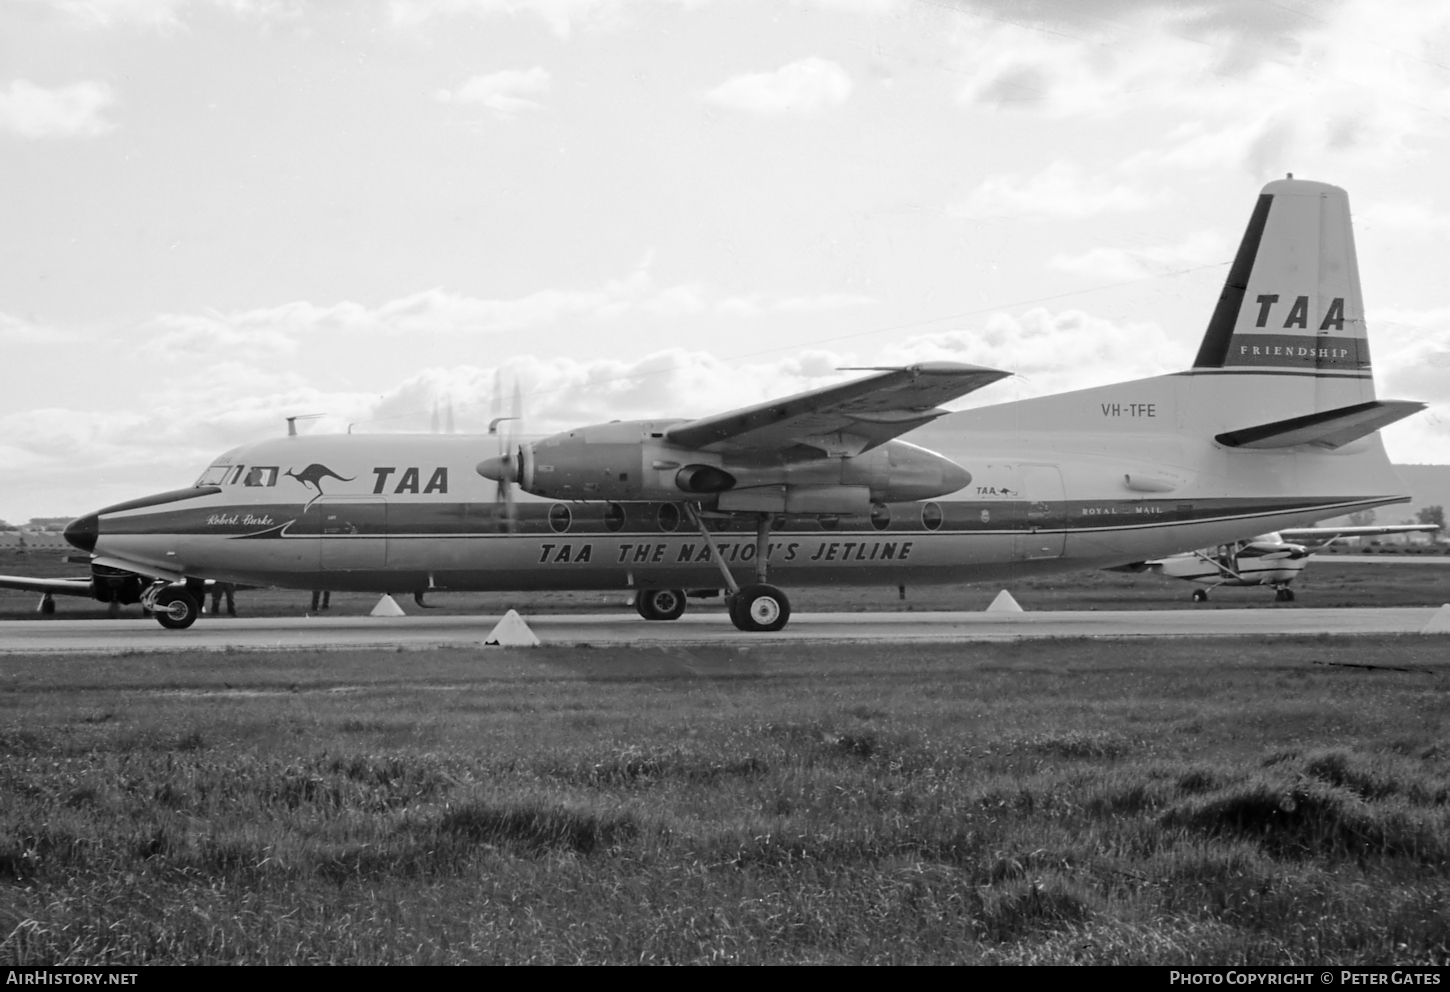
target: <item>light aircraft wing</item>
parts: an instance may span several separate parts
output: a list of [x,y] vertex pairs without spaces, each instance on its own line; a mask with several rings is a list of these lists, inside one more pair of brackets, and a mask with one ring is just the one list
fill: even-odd
[[1440,528],[1436,524],[1403,524],[1401,525],[1355,525],[1340,527],[1315,527],[1282,529],[1276,533],[1286,540],[1304,540],[1331,539],[1339,537],[1370,536],[1399,533],[1422,532],[1437,532]]
[[90,597],[93,591],[90,578],[40,578],[20,576],[0,576],[0,588],[12,589],[50,594],[71,595]]
[[665,433],[670,441],[694,449],[774,451],[801,445],[818,448],[830,454],[857,455],[948,412],[937,406],[1011,375],[1004,371],[950,362],[931,362],[900,368],[879,369],[876,375],[676,425]]

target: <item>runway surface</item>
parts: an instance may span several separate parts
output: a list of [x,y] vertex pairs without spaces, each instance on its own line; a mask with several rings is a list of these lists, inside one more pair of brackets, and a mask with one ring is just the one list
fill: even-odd
[[[1216,637],[1249,635],[1378,634],[1419,634],[1436,611],[1432,608],[1381,608],[1373,609],[1280,609],[999,613],[984,612],[795,614],[786,630],[772,634],[746,634],[736,630],[722,613],[700,613],[672,622],[650,622],[624,614],[546,615],[524,618],[545,645],[716,644],[815,642],[960,642],[1063,637]],[[415,649],[482,644],[499,617],[415,616],[394,618],[350,617],[254,619],[204,618],[187,631],[169,631],[148,620],[64,620],[0,622],[0,653],[66,652],[103,654],[158,651],[400,648]]]

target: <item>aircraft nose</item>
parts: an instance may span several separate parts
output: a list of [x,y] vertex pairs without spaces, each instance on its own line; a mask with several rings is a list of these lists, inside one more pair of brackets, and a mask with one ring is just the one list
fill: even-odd
[[93,513],[76,519],[71,522],[64,528],[63,535],[67,541],[77,548],[89,553],[94,551],[99,532],[99,522],[98,515]]

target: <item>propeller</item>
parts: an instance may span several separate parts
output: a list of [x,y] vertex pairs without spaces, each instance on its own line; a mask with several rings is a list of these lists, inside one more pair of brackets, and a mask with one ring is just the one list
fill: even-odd
[[500,415],[503,393],[503,377],[500,369],[496,375],[488,433],[497,437],[497,454],[481,461],[476,467],[478,474],[495,482],[495,518],[504,532],[512,532],[515,518],[513,484],[519,481],[520,453],[516,439],[522,416],[522,396],[519,382],[515,378],[510,416]]

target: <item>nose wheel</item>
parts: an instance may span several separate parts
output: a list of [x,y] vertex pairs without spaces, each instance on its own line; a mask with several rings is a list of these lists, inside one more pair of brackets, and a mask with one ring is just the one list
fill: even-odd
[[197,600],[187,591],[182,589],[166,589],[159,593],[155,600],[154,615],[162,626],[169,629],[183,629],[192,625],[201,611]]
[[641,590],[636,598],[636,609],[645,620],[666,621],[676,620],[684,614],[686,607],[686,593],[682,590],[656,590]]

